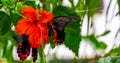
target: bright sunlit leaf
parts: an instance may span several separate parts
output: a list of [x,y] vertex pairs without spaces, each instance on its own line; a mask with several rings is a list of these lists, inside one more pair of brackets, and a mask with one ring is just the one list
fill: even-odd
[[4,5],[8,7],[13,8],[15,7],[15,3],[14,0],[1,0],[1,1]]

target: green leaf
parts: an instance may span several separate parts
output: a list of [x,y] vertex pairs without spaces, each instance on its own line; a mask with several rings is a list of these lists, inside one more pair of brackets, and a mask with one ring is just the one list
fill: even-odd
[[6,51],[7,49],[8,39],[6,43],[5,41],[5,45],[4,45],[2,57],[6,57]]
[[39,1],[43,3],[44,1],[45,0],[41,0]]
[[9,45],[11,46],[8,46],[6,52],[5,50],[6,54],[6,57],[8,61],[9,62],[13,62],[14,61],[13,58],[13,54],[12,53],[13,49],[13,45]]
[[14,36],[19,35],[14,31],[11,30],[4,36],[9,39],[6,39],[10,41],[11,41],[12,45],[17,46],[18,46],[19,42],[17,42],[14,38]]
[[86,5],[88,9],[89,13],[88,11],[89,16],[91,16],[91,18],[94,14],[100,10],[100,6],[101,0],[88,0],[87,2],[86,0]]
[[[78,14],[81,18],[83,21],[86,11],[86,7],[84,6],[86,6],[84,2],[86,1],[84,0],[78,0],[78,2],[76,6],[76,8],[78,12],[77,11]],[[81,11],[83,12],[80,12]]]
[[50,8],[50,2],[48,1],[46,1],[43,6],[43,10],[50,11],[51,6]]
[[35,8],[36,8],[35,0],[29,0],[25,2],[26,5],[31,6]]
[[3,47],[7,45],[6,44],[8,41],[6,37],[2,36],[0,36],[0,49],[1,49],[5,48]]
[[120,63],[120,56],[110,56],[103,58],[99,58],[98,63]]
[[72,5],[73,7],[74,5],[74,0],[68,0]]
[[1,0],[1,1],[4,5],[8,7],[13,8],[15,7],[15,3],[14,0]]
[[42,44],[40,49],[38,50],[40,58],[40,63],[46,63],[46,60],[44,52],[44,45],[46,44]]
[[80,18],[76,12],[75,9],[69,7],[63,6],[60,5],[60,6],[55,7],[53,11],[53,15],[54,13],[55,17],[60,16],[73,16],[78,18],[78,22],[80,19]]
[[63,0],[49,0],[49,2],[53,4],[53,8],[55,4],[55,6],[58,5],[62,5]]
[[1,36],[0,37],[0,50],[4,50],[2,52],[2,54],[3,52],[2,57],[7,59],[8,62],[13,62],[13,57],[12,53],[13,49],[13,46],[17,44],[18,43],[14,41],[13,36],[15,36],[15,32],[14,32],[11,30],[9,30],[5,35]]
[[[15,10],[16,8],[16,11],[20,13],[21,12],[21,8],[23,8],[25,6],[21,3],[23,2],[17,2],[16,5]],[[14,12],[15,14],[15,11]]]
[[[14,41],[16,40],[14,38],[12,38],[18,34],[14,31],[10,30],[5,34],[6,35],[0,36],[0,45],[3,44],[5,44],[8,40],[12,42],[12,44],[13,44],[18,43]],[[14,43],[14,42],[15,42],[16,43]]]
[[113,49],[112,49],[110,54],[112,55],[116,55],[120,54],[120,47],[118,47]]
[[50,2],[55,3],[59,1],[60,0],[50,0]]
[[2,7],[2,3],[1,0],[0,1],[0,9]]
[[8,62],[13,62],[13,54],[12,53],[13,49],[13,45],[8,45],[8,42],[5,47],[4,45],[3,54],[3,58],[6,58]]
[[91,42],[90,43],[94,48],[98,48],[99,47],[98,44],[99,46],[99,41],[97,39],[94,35],[94,34],[90,35],[86,38],[90,41],[87,42]]
[[[5,42],[0,40],[0,50],[3,49],[4,45],[5,44],[1,42]],[[1,39],[1,38],[0,37],[0,39]]]
[[53,42],[52,37],[49,37],[49,40],[51,48],[55,48],[55,44]]
[[109,56],[110,57],[107,57],[105,62],[108,63],[116,63],[114,61],[115,59]]
[[106,48],[106,44],[103,42],[98,41],[97,36],[96,38],[94,34],[92,34],[84,38],[86,40],[96,49],[105,49]]
[[1,9],[3,5],[1,3],[0,5],[0,9]]
[[97,37],[104,36],[110,33],[110,30],[109,30],[107,31],[106,31],[102,34]]
[[72,3],[75,1],[71,0],[67,0]]
[[0,12],[0,36],[5,34],[9,31],[11,23],[11,19],[10,18],[5,12],[1,11]]
[[120,13],[120,0],[117,0],[119,11],[119,15]]
[[6,42],[4,46],[3,53],[3,58],[6,58],[8,62],[13,62],[13,54],[12,56],[13,45],[12,45],[7,42]]
[[20,61],[20,63],[32,63],[32,61],[30,60],[26,60],[24,61]]
[[76,56],[78,56],[78,52],[79,46],[81,39],[80,31],[81,33],[80,28],[80,26],[79,21],[80,23],[80,18],[75,11],[76,10],[68,7],[62,6],[58,6],[53,10],[53,15],[54,13],[55,17],[60,16],[68,16],[72,17],[73,16],[78,18],[78,21],[72,23],[68,25],[65,29],[66,37],[65,35],[65,40],[64,44],[71,50],[75,53]]
[[98,63],[105,63],[105,58],[99,58]]
[[75,53],[76,56],[78,56],[78,52],[80,41],[81,41],[80,30],[79,25],[80,27],[79,22],[80,21],[72,23],[65,28],[65,34],[66,32],[65,40],[64,44],[71,50]]
[[112,58],[114,58],[114,63],[120,63],[120,56],[116,56]]
[[1,0],[0,1],[0,5],[2,3]]
[[103,50],[108,46],[103,42],[99,42],[99,46],[100,44],[99,49],[103,49]]
[[10,12],[10,16],[11,20],[14,25],[17,25],[18,20],[23,17],[21,16],[17,13],[16,14],[14,10],[11,10]]

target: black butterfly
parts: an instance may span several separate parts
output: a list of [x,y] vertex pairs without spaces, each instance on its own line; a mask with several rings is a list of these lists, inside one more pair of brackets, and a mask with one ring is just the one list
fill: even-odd
[[[23,34],[24,35],[19,35],[14,37],[16,40],[17,41],[20,43],[17,49],[18,56],[20,59],[21,60],[26,60],[26,59],[30,54],[30,49],[31,51],[30,45],[28,40],[28,36]],[[32,53],[33,61],[34,63],[37,59],[37,48],[32,48]]]
[[52,33],[53,42],[56,44],[62,44],[63,42],[64,40],[65,42],[65,31],[64,33],[65,28],[69,23],[77,21],[77,19],[78,18],[74,17],[60,16],[59,17],[55,17],[52,21],[52,24],[53,25],[49,26],[49,33],[47,34],[51,35]]

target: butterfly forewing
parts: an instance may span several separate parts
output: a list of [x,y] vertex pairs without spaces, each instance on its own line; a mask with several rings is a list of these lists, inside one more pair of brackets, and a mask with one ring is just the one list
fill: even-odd
[[56,17],[53,19],[53,23],[54,29],[61,31],[63,31],[65,27],[66,26],[70,23],[76,21],[78,19],[74,17],[72,17],[60,16],[61,17]]
[[14,36],[15,40],[19,42],[20,43],[21,43],[28,40],[28,36],[23,34],[23,35]]

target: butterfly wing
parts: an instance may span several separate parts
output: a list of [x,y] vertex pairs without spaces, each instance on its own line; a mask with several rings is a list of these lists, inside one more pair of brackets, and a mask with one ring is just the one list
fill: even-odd
[[37,52],[38,52],[37,48],[32,48],[32,55],[33,61],[34,63],[37,59]]
[[70,17],[64,16],[60,16],[53,19],[53,26],[55,30],[63,31],[65,27],[66,26],[70,23],[78,20],[77,19],[76,17]]
[[48,36],[51,36],[53,31],[52,28],[52,27],[50,23],[48,23]]
[[64,30],[65,28],[69,23],[77,21],[77,18],[75,17],[71,17],[63,16],[59,16],[61,17],[57,17],[52,20],[53,24],[52,22],[52,34],[53,42],[56,44],[62,44],[63,42],[64,40],[65,42],[65,34]]
[[14,38],[17,42],[21,43],[27,41],[28,39],[28,37],[27,36],[23,34],[23,35],[14,36]]
[[18,56],[20,59],[21,60],[26,60],[26,59],[30,54],[30,45],[28,39],[29,38],[25,35],[19,35],[13,38],[17,39],[15,40],[19,42],[20,42],[20,43],[17,49]]

